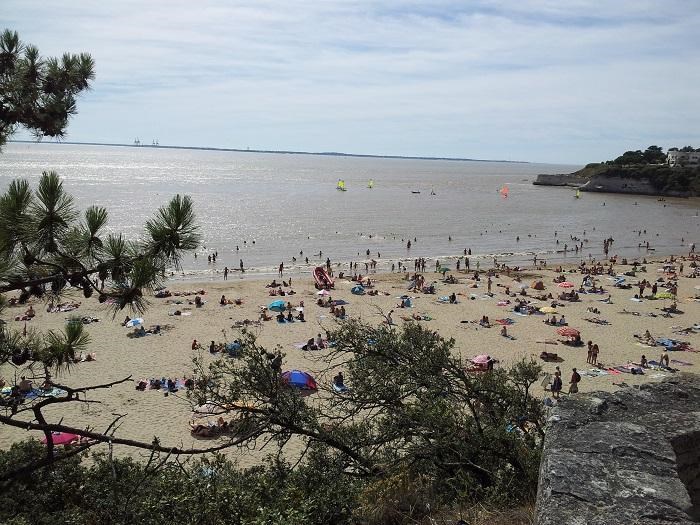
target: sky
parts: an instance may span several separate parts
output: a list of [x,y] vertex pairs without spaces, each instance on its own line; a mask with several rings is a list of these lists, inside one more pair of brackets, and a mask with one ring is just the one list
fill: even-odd
[[[700,147],[700,0],[617,0],[612,2],[581,0],[477,0],[454,2],[439,0],[243,0],[99,0],[0,0],[0,28],[16,29],[24,42],[35,44],[45,57],[67,52],[89,52],[96,61],[96,76],[91,91],[81,96],[65,141],[132,143],[135,137],[168,145],[494,159],[576,164],[612,159],[628,149],[643,149],[650,145]],[[30,138],[24,132],[14,138]]]

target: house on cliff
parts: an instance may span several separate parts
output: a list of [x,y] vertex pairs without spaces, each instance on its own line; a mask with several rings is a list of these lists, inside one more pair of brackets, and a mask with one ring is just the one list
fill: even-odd
[[700,166],[700,151],[682,151],[675,149],[670,149],[667,154],[667,162],[670,167],[693,167]]

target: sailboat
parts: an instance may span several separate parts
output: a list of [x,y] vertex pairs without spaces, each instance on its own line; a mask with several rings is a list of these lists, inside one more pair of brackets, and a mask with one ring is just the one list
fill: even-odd
[[372,189],[374,186],[374,180],[372,179],[371,178],[368,182],[368,186],[366,186],[370,189]]
[[576,199],[579,199],[580,197],[580,190],[577,189],[575,196]]
[[435,196],[436,194],[434,190],[434,188],[431,188],[430,196],[431,194],[431,196]]
[[340,191],[347,191],[345,186],[345,182],[343,179],[339,179],[337,185],[336,189]]

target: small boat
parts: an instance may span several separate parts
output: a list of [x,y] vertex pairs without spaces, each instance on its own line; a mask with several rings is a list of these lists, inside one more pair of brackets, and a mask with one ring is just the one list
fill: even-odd
[[430,194],[431,196],[435,196],[436,194],[433,188],[431,188],[431,192]]
[[421,192],[417,190],[414,190],[410,192],[413,194],[420,194]]

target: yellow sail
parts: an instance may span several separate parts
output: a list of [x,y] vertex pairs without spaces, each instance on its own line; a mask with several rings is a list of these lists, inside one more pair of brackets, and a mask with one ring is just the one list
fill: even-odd
[[337,185],[337,189],[342,191],[346,191],[345,185],[345,181],[341,179],[339,179]]
[[368,188],[372,189],[374,185],[374,180],[372,179],[370,179],[368,183]]
[[580,198],[580,190],[577,189],[575,196],[577,199]]

